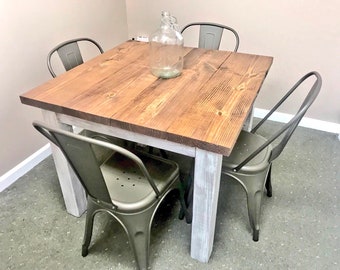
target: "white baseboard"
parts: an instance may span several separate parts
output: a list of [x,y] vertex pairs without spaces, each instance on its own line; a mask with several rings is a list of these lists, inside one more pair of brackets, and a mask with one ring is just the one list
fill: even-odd
[[6,173],[0,177],[0,192],[1,192],[8,187],[38,164],[48,156],[52,153],[51,152],[50,144],[48,144],[43,147],[27,158],[19,164]]
[[[0,177],[0,192],[8,187],[18,179],[51,154],[51,150],[49,144],[47,144],[15,167]],[[314,119],[308,118],[303,118],[301,122],[300,121],[300,126],[332,133],[339,134],[338,137],[340,141],[340,124],[333,123]],[[293,117],[292,115],[283,113],[275,113],[268,119],[278,122],[286,123]],[[254,108],[254,117],[263,118],[269,110]]]
[[[340,141],[340,124],[333,123],[305,117],[301,120],[299,126],[318,130],[332,133],[339,134],[338,137]],[[272,116],[268,119],[270,120],[283,123],[287,123],[294,116],[289,114],[276,112],[272,114]],[[254,117],[261,118],[262,118],[270,111],[268,110],[267,110],[255,108],[254,111]]]

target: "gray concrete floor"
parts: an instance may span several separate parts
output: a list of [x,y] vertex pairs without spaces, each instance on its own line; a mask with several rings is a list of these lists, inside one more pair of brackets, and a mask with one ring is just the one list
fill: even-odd
[[[273,183],[273,198],[264,197],[262,210],[260,238],[259,242],[253,243],[247,214],[245,193],[238,184],[222,179],[220,193],[214,247],[209,263],[205,264],[193,260],[190,256],[190,236],[191,226],[177,218],[179,206],[175,196],[170,196],[156,216],[152,228],[150,255],[150,265],[152,269],[315,269],[340,269],[339,212],[340,143],[336,135],[299,127],[279,159],[274,162],[272,175]],[[98,214],[95,223],[93,235],[88,257],[82,258],[81,251],[85,215],[79,218],[74,217],[66,213],[52,157],[49,157],[0,194],[0,269],[135,269],[135,263],[125,234],[119,224],[104,214]],[[280,124],[270,123],[262,133],[268,133]]]

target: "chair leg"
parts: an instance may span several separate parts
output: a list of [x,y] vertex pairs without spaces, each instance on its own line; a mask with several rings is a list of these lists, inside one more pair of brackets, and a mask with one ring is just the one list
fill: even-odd
[[184,219],[184,218],[186,214],[185,210],[186,211],[185,195],[185,188],[182,177],[181,179],[180,177],[180,187],[179,191],[180,193],[179,197],[180,205],[180,211],[178,217],[180,220]]
[[260,228],[259,224],[260,214],[261,203],[262,195],[262,190],[258,190],[255,192],[247,193],[248,209],[249,220],[253,231],[253,241],[258,241],[259,239],[259,232]]
[[88,203],[87,209],[85,225],[85,229],[83,242],[82,249],[82,256],[84,257],[88,255],[88,248],[91,241],[92,233],[93,229],[93,225],[96,207],[91,200],[92,199],[88,199],[87,205]]
[[[168,155],[166,151],[162,149],[159,149],[159,151],[161,155],[161,157],[166,158],[164,159],[168,159]],[[149,146],[149,154],[154,154],[154,150],[153,152],[154,148],[151,146]]]
[[269,170],[268,172],[266,181],[265,186],[267,191],[267,195],[268,197],[272,197],[272,192],[271,177],[271,170],[272,164],[270,164]]
[[192,176],[190,173],[185,180],[182,175],[182,177],[180,177],[180,194],[179,198],[181,207],[180,206],[179,218],[180,220],[184,219],[185,216],[186,220],[186,223],[191,225],[192,221],[192,211],[193,189],[193,185]]
[[242,182],[246,190],[247,196],[247,202],[249,219],[251,227],[253,231],[253,241],[259,241],[260,222],[261,206],[265,182],[264,184],[267,174],[267,170],[256,175],[248,176],[240,176],[238,181]]
[[166,151],[162,149],[160,149],[161,156],[166,159],[168,159],[168,155]]
[[126,217],[126,219],[124,215],[116,215],[122,222],[128,235],[130,245],[134,253],[136,262],[139,270],[144,270],[148,269],[149,261],[150,232],[153,214],[155,207],[155,205],[145,212],[133,215],[133,216],[130,215]]

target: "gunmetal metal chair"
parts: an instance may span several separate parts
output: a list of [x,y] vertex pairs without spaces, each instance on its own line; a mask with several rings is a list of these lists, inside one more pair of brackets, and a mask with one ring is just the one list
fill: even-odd
[[237,32],[232,28],[231,27],[220,24],[209,22],[196,22],[188,24],[181,31],[182,35],[187,28],[192,27],[199,26],[199,38],[198,47],[208,49],[217,50],[219,49],[222,36],[224,29],[233,33],[235,38],[235,43],[234,52],[237,52],[239,45],[239,36]]
[[[53,70],[52,59],[53,55],[58,54],[63,65],[66,71],[70,70],[84,62],[79,46],[79,43],[87,43],[99,50],[97,52],[101,54],[104,52],[102,48],[95,40],[88,38],[76,38],[61,43],[56,46],[48,53],[47,60],[47,66],[50,73],[54,78],[57,76],[54,69]],[[79,133],[88,137],[104,139],[113,143],[121,145],[127,145],[127,142],[117,138],[115,138],[88,130],[83,130]]]
[[97,47],[99,53],[101,54],[104,52],[101,46],[95,41],[89,38],[75,38],[77,39],[72,39],[59,44],[55,47],[48,53],[47,60],[47,65],[50,72],[53,77],[57,76],[52,66],[51,57],[56,53],[58,54],[63,64],[66,71],[67,71],[83,63],[83,58],[78,43],[83,42],[88,42],[96,47]]
[[[137,155],[119,146],[106,142],[50,127],[38,122],[34,122],[33,126],[53,143],[58,146],[63,153],[81,182],[87,194],[87,210],[84,239],[82,249],[82,256],[87,256],[92,234],[94,216],[99,212],[105,212],[112,216],[122,225],[126,232],[137,263],[138,269],[148,269],[149,261],[149,250],[151,225],[155,212],[167,194],[172,190],[178,187],[179,169],[175,162],[142,152]],[[107,156],[102,157],[105,151]],[[99,160],[97,153],[101,155]]]
[[[242,131],[236,143],[230,156],[223,158],[222,169],[222,174],[234,179],[240,183],[246,192],[247,196],[248,212],[251,227],[253,231],[253,240],[258,242],[259,236],[261,203],[265,187],[266,188],[268,197],[272,197],[271,172],[272,162],[280,155],[303,116],[319,94],[322,82],[321,76],[316,72],[310,72],[301,78],[270,111],[250,132]],[[267,139],[255,133],[263,124],[301,84],[305,82],[309,78],[315,78],[315,82],[310,89],[301,106],[294,117],[280,129],[268,139]],[[275,147],[271,144],[276,141]]]

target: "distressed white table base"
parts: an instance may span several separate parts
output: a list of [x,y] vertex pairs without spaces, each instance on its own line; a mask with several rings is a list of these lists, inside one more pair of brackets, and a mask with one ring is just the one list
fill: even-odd
[[198,149],[197,148],[195,159],[194,182],[193,218],[192,223],[191,253],[191,257],[202,262],[208,262],[210,256],[212,251],[214,238],[216,218],[218,197],[219,193],[222,161],[222,155]]
[[[206,151],[196,148],[140,134],[114,127],[104,125],[61,114],[43,110],[43,115],[45,120],[49,125],[67,130],[72,130],[72,126],[75,126],[109,135],[147,145],[163,149],[188,156],[195,157],[194,190],[193,213],[191,247],[191,256],[196,259],[202,262],[208,262],[213,246],[216,218],[218,196],[219,190],[222,159],[222,155]],[[84,190],[76,176],[59,149],[52,145],[52,151],[60,183],[66,206],[67,212],[75,216],[80,216],[86,209],[86,199]]]

